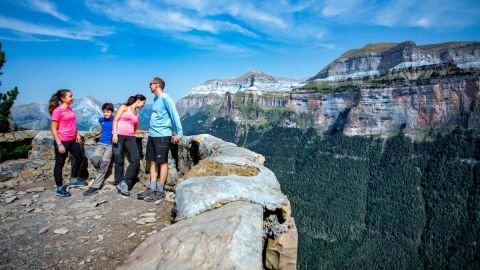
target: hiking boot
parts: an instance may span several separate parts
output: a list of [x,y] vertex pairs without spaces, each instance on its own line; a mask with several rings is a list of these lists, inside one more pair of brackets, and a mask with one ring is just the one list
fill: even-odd
[[153,191],[150,195],[144,198],[144,201],[149,202],[154,202],[159,200],[165,198],[165,192],[163,191]]
[[56,191],[56,195],[60,197],[67,197],[71,196],[71,194],[67,189],[65,186],[59,186],[61,187],[57,187]]
[[142,200],[147,197],[151,195],[154,191],[152,189],[148,188],[147,189],[137,194],[137,199]]
[[84,180],[77,178],[70,180],[68,185],[70,186],[68,187],[74,187],[87,186],[87,184]]
[[127,186],[126,182],[122,181],[119,185],[116,186],[118,193],[119,193],[125,196],[130,196],[130,194],[128,188],[128,184]]
[[82,194],[85,196],[90,196],[98,192],[99,192],[100,188],[96,188],[90,187],[90,188]]

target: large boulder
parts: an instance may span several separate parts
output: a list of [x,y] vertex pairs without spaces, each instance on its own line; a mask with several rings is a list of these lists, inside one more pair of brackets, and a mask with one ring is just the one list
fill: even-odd
[[247,159],[247,160],[263,165],[265,159],[262,155],[241,147],[237,147],[235,144],[226,142],[220,139],[215,137],[208,134],[203,134],[192,137],[192,141],[198,145],[198,151],[201,159],[205,159],[209,157],[216,156],[229,156]]
[[135,249],[123,263],[119,265],[117,269],[222,269],[263,269],[262,258],[262,220],[263,210],[260,205],[244,202],[235,202],[218,209],[201,214],[189,219],[178,222],[149,237]]

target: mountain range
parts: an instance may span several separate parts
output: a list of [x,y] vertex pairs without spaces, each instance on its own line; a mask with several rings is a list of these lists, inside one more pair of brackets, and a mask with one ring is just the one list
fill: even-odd
[[[22,129],[45,130],[50,129],[50,115],[48,111],[48,104],[32,103],[23,105],[13,106],[11,113],[13,119],[18,127]],[[82,131],[94,131],[98,130],[100,126],[98,120],[102,115],[101,107],[103,103],[90,96],[75,99],[71,109],[76,113],[77,121],[77,128]],[[143,109],[139,110],[140,118],[140,129],[148,129],[149,119],[151,112],[151,104],[146,104]],[[116,109],[121,105],[116,103],[115,107]]]
[[[396,44],[388,43],[370,44],[360,49],[348,51],[310,78],[304,81],[289,79],[279,79],[258,71],[251,71],[235,79],[215,80],[207,81],[193,91],[176,103],[181,114],[192,116],[199,112],[205,112],[211,120],[217,117],[229,117],[238,123],[247,122],[252,125],[262,124],[266,121],[277,121],[281,126],[298,127],[313,127],[321,131],[339,130],[348,135],[374,135],[389,136],[402,129],[413,135],[426,128],[441,128],[454,125],[470,128],[480,128],[480,104],[479,100],[480,68],[480,42],[459,43],[455,42],[441,44],[417,46],[412,41],[402,43]],[[242,81],[251,81],[249,87],[242,85],[234,89],[235,82]],[[271,119],[273,114],[277,116],[281,111],[281,119]]]
[[[199,112],[207,113],[210,120],[220,117],[229,117],[237,122],[248,122],[252,124],[260,124],[270,121],[270,117],[281,112],[281,119],[273,119],[283,126],[298,127],[314,127],[321,131],[340,130],[349,135],[377,135],[388,136],[403,128],[412,133],[425,128],[458,125],[470,128],[480,128],[479,76],[480,64],[480,42],[455,42],[418,46],[410,41],[401,43],[387,43],[369,44],[362,48],[351,50],[345,53],[307,80],[275,77],[258,70],[253,69],[236,78],[210,79],[192,88],[188,94],[177,102],[177,109],[182,116],[192,116]],[[49,117],[45,104],[31,103],[12,107],[12,116],[18,127],[28,129],[49,129]],[[98,126],[97,118],[101,116],[100,102],[91,97],[85,97],[76,100],[73,106],[78,118],[78,126],[80,130],[96,130]],[[148,128],[149,106],[141,111],[141,128]]]

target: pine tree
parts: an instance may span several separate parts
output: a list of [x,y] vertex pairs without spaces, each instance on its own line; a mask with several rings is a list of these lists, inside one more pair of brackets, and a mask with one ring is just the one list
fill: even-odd
[[[17,87],[15,87],[15,88],[11,90],[6,92],[5,94],[1,93],[0,94],[0,132],[8,132],[10,129],[9,117],[11,112],[11,109],[17,96],[19,92]],[[5,54],[2,49],[1,42],[0,45],[0,71],[6,61],[5,58]],[[1,71],[0,75],[2,75]],[[1,86],[1,81],[0,84]]]

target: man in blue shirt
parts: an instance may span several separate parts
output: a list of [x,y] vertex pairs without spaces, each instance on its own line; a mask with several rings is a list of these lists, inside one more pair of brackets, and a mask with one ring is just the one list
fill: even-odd
[[170,96],[164,92],[165,84],[164,80],[159,77],[154,77],[150,83],[150,90],[155,95],[150,122],[149,134],[147,144],[146,159],[150,164],[150,180],[149,187],[144,191],[137,194],[137,199],[142,199],[148,202],[153,202],[165,197],[164,186],[166,182],[168,174],[168,153],[170,143],[178,143],[183,133],[182,127],[179,116],[174,103]]

